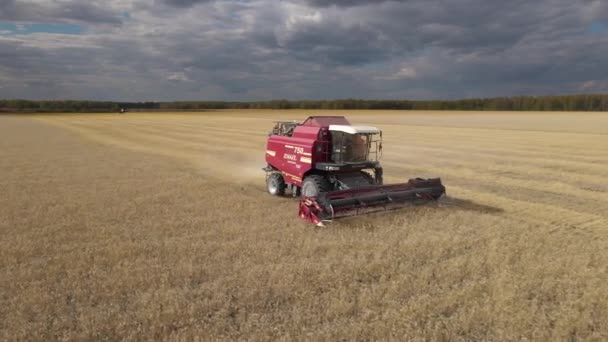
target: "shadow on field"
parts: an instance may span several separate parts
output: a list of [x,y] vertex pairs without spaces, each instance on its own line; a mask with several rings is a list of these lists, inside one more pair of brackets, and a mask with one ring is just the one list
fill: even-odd
[[443,207],[452,208],[467,211],[472,211],[482,213],[495,214],[505,212],[502,208],[476,203],[476,202],[464,199],[452,197],[444,197],[438,204]]
[[336,228],[364,228],[371,231],[389,226],[401,221],[413,223],[421,219],[426,220],[433,216],[436,218],[443,217],[451,211],[460,211],[473,212],[477,214],[498,214],[505,211],[501,208],[477,203],[473,201],[454,197],[445,197],[437,202],[413,203],[387,210],[380,209],[366,212],[362,211],[359,216],[355,214],[337,218],[331,225]]

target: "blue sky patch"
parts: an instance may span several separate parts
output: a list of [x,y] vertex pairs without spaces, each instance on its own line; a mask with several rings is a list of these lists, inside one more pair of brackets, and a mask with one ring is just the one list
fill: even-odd
[[608,25],[602,23],[596,22],[589,25],[588,30],[589,32],[594,33],[599,33],[608,32]]
[[0,34],[7,35],[23,34],[42,33],[69,34],[83,34],[84,29],[81,25],[71,24],[40,23],[23,23],[25,24],[0,22]]

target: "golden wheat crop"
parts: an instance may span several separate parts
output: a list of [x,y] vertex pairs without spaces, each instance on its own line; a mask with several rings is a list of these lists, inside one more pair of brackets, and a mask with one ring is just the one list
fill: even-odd
[[[193,339],[312,340],[392,339],[397,340],[607,340],[608,335],[608,113],[509,113],[352,111],[216,111],[203,113],[147,113],[28,116],[0,116],[0,340],[189,340]],[[418,176],[441,176],[449,195],[438,204],[340,220],[325,228],[315,228],[296,219],[296,200],[266,195],[262,170],[266,135],[274,120],[304,118],[310,114],[346,114],[353,123],[375,125],[384,130],[384,166],[387,183]]]

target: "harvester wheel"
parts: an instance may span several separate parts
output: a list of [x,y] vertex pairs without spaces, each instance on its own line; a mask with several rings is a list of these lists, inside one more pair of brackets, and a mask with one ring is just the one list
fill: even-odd
[[268,176],[267,181],[267,189],[270,194],[276,196],[280,196],[284,195],[286,187],[286,184],[281,174],[277,172],[275,172]]
[[308,175],[304,180],[301,191],[301,195],[303,198],[310,197],[316,197],[322,192],[326,192],[330,190],[330,185],[327,179],[320,175]]
[[376,182],[374,178],[369,173],[364,171],[360,171],[362,177],[371,185],[376,184]]

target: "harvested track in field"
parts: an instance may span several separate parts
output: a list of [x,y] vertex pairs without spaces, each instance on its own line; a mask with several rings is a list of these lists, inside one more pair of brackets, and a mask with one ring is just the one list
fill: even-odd
[[[582,219],[602,225],[608,218],[608,154],[608,135],[594,130],[599,129],[589,121],[598,120],[598,126],[608,122],[602,115],[588,114],[578,123],[574,114],[555,114],[563,126],[568,118],[576,125],[567,125],[568,132],[559,132],[547,114],[538,114],[546,120],[544,131],[525,129],[526,117],[521,114],[511,114],[521,126],[515,126],[498,113],[497,127],[453,127],[453,123],[466,124],[457,121],[458,114],[431,115],[424,121],[423,115],[404,115],[396,119],[396,114],[371,114],[365,115],[351,115],[352,120],[380,126],[385,132],[385,152],[383,160],[388,177],[396,181],[419,175],[442,176],[451,196],[459,197],[458,189],[462,188],[474,201],[476,195],[494,198],[497,205],[503,200],[506,209],[515,208],[516,216],[542,221],[551,213],[552,224],[559,223],[566,225],[577,224]],[[236,179],[263,184],[263,173],[257,171],[264,166],[263,153],[266,135],[273,120],[282,120],[281,114],[258,113],[236,118],[223,116],[220,111],[205,115],[186,114],[171,116],[131,114],[123,116],[76,117],[53,118],[52,122],[102,142],[136,150],[181,158],[195,164],[211,176],[229,180]],[[483,118],[483,126],[489,126],[493,123],[490,116]],[[294,118],[303,119],[305,115],[296,111]],[[222,172],[222,170],[246,170],[237,172]],[[530,121],[537,122],[537,118],[530,116]],[[585,207],[580,213],[575,210]],[[408,117],[414,124],[408,124]],[[452,120],[446,123],[446,117]]]
[[440,204],[347,218],[319,230],[297,220],[297,201],[266,195],[262,167],[267,134],[275,120],[300,119],[323,111],[219,111],[204,113],[69,115],[0,117],[0,194],[0,265],[0,339],[64,338],[202,338],[315,339],[458,338],[485,340],[520,339],[608,338],[608,305],[604,299],[608,284],[608,115],[602,113],[504,113],[356,111],[352,113],[329,111],[328,115],[345,114],[353,123],[374,125],[384,130],[384,168],[387,182],[401,182],[410,177],[441,177],[449,195]]

